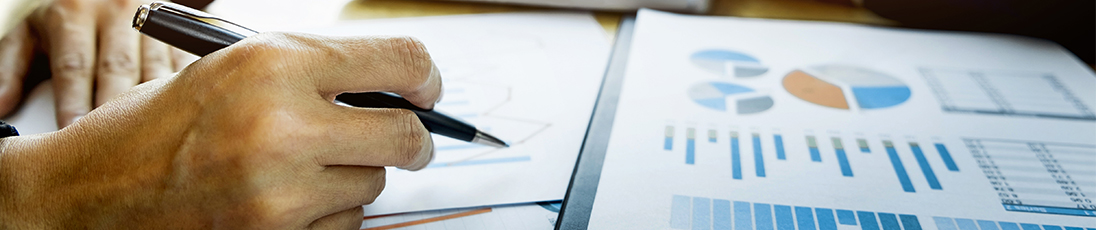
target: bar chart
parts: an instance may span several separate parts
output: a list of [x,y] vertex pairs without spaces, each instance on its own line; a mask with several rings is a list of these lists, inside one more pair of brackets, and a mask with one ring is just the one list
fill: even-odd
[[993,186],[1005,209],[1011,211],[1087,216],[1096,216],[1096,204],[1091,197],[1096,194],[1096,146],[1086,145],[1052,143],[1028,141],[981,139],[963,139],[988,181]]
[[1048,73],[1029,73],[1005,71],[974,71],[922,68],[921,72],[936,96],[943,110],[947,112],[1052,118],[1065,119],[1096,120],[1096,114],[1082,102],[1053,75]]

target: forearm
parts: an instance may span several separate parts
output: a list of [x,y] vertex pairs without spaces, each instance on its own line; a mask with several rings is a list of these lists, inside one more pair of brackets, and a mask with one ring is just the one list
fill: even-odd
[[45,0],[6,0],[4,1],[0,1],[0,37],[7,34],[12,27],[19,23]]

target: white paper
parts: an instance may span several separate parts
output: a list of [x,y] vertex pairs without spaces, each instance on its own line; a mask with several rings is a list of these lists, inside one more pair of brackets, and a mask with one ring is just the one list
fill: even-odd
[[493,230],[504,230],[523,229],[527,230],[542,229],[546,230],[554,228],[561,202],[556,202],[540,202],[529,204],[508,205],[491,207],[480,207],[445,210],[427,211],[370,217],[366,217],[361,226],[362,229],[390,229],[396,227],[407,230],[424,229],[454,230],[458,229]]
[[506,204],[562,199],[583,138],[600,84],[609,49],[603,30],[589,13],[509,13],[498,14],[381,20],[358,22],[331,27],[302,30],[311,33],[340,36],[377,35],[412,35],[423,41],[442,73],[445,91],[437,109],[465,120],[511,144],[509,149],[497,149],[458,141],[442,136],[434,135],[436,158],[429,167],[416,173],[389,168],[386,188],[373,204],[365,206],[367,215],[372,215],[451,208]]
[[[590,229],[714,229],[757,230],[902,229],[980,230],[1032,229],[1056,230],[1060,227],[1096,227],[1096,142],[1096,75],[1069,53],[1051,42],[1010,36],[905,30],[843,24],[676,15],[643,9],[639,14],[619,103],[590,221]],[[954,172],[937,145],[948,151],[955,165]],[[902,166],[909,182],[904,184],[896,165]],[[779,159],[778,146],[783,148],[785,159]],[[736,172],[733,147],[738,148]],[[894,150],[888,151],[883,141],[889,141]],[[812,144],[819,160],[812,159]],[[860,151],[862,139],[868,152]]]

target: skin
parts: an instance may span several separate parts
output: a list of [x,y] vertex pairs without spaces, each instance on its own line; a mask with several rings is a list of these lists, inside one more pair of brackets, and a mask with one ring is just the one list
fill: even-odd
[[222,229],[227,228],[282,229],[358,229],[362,219],[362,205],[371,203],[385,187],[385,165],[415,170],[425,167],[434,155],[432,139],[412,111],[398,109],[354,108],[333,104],[336,95],[347,92],[386,91],[396,93],[422,108],[432,108],[441,95],[441,78],[423,45],[411,37],[349,37],[333,38],[300,34],[263,33],[211,54],[190,65],[173,78],[162,78],[141,84],[95,110],[76,123],[57,132],[0,139],[0,229]]
[[0,42],[0,83],[0,115],[8,115],[21,100],[23,82],[36,48],[40,48],[48,57],[54,86],[57,127],[65,127],[86,114],[92,109],[105,103],[139,83],[168,76],[196,58],[152,39],[142,36],[129,26],[136,8],[145,2],[141,0],[54,0],[45,2],[20,25],[4,36],[4,42]]

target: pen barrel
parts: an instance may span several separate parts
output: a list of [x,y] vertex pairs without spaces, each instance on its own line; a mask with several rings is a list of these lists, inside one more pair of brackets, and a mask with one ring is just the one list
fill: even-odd
[[[140,28],[140,32],[159,40],[167,44],[171,44],[177,48],[189,52],[198,56],[204,56],[248,37],[227,29],[215,26],[205,22],[175,14],[151,9]],[[206,19],[209,20],[219,20],[217,19]]]
[[394,108],[407,109],[413,111],[427,130],[433,133],[464,141],[472,141],[476,137],[477,130],[474,126],[435,110],[428,110],[422,109],[401,98],[384,93],[372,92],[368,93],[345,93],[337,96],[336,100],[345,104],[356,107],[373,108]]

